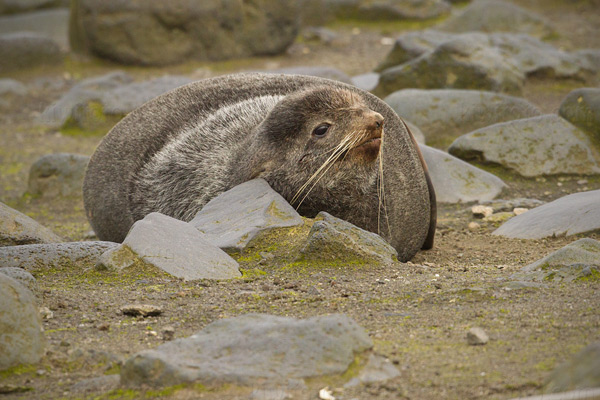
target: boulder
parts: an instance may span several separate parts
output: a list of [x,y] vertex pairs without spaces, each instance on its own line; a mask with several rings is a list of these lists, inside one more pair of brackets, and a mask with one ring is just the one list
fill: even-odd
[[189,223],[195,227],[204,234],[204,239],[215,246],[225,250],[236,251],[243,250],[257,236],[272,229],[302,225],[303,220],[293,207],[279,194],[272,189],[264,179],[255,179],[239,185],[223,193],[209,201],[202,209]]
[[121,382],[126,386],[148,385],[153,386],[168,386],[194,382],[206,385],[219,385],[228,383],[258,386],[265,383],[272,385],[285,384],[289,381],[344,373],[359,355],[371,348],[373,344],[366,331],[345,315],[336,314],[299,320],[293,318],[259,314],[248,314],[238,317],[216,321],[191,337],[171,341],[151,350],[142,351],[127,360],[121,369]]
[[[385,264],[392,263],[397,257],[397,251],[381,237],[375,233],[364,230],[350,223],[335,217],[325,212],[321,212],[315,217],[315,221],[310,231],[305,245],[301,251],[301,259],[310,261],[343,263],[376,263]],[[382,220],[385,220],[385,215],[381,215]]]
[[27,12],[44,8],[63,7],[67,7],[69,4],[69,0],[0,0],[0,15],[7,14],[22,13]]
[[498,196],[507,186],[502,180],[494,175],[469,164],[440,150],[428,146],[420,145],[421,151],[428,166],[431,179],[436,192],[436,198],[437,202],[446,203],[452,203],[491,200]]
[[[15,267],[10,267],[2,266],[0,269],[0,273],[9,277],[13,279],[29,290],[36,298],[40,297],[40,294],[37,282],[34,276],[23,268]],[[0,265],[4,265],[1,263],[0,261]]]
[[23,96],[27,94],[28,90],[26,86],[22,83],[16,80],[12,79],[4,78],[6,79],[0,79],[0,96],[10,95],[19,96]]
[[83,180],[90,157],[82,155],[65,153],[57,153],[44,156],[37,160],[30,169],[27,192],[33,195],[48,197],[54,197],[58,196],[65,197],[75,196],[82,197],[82,190]]
[[63,62],[63,55],[58,44],[46,36],[41,34],[28,32],[16,32],[7,34],[0,35],[0,73],[48,65],[55,65]]
[[47,228],[42,226],[31,218],[15,210],[0,202],[0,246],[9,246],[38,243],[55,243],[62,242],[62,239]]
[[550,393],[556,393],[568,390],[576,390],[592,388],[596,388],[595,396],[586,397],[584,393],[571,397],[577,399],[593,399],[600,395],[600,364],[600,342],[593,342],[574,355],[571,359],[560,365],[551,373],[547,380],[545,387],[545,392]]
[[45,340],[41,320],[33,294],[18,282],[4,274],[0,274],[0,355],[0,371],[21,364],[30,364],[37,363],[45,353]]
[[266,73],[271,73],[291,75],[303,75],[314,76],[338,81],[346,83],[351,83],[351,78],[346,74],[342,71],[336,68],[331,67],[313,66],[297,66],[299,67],[280,68],[280,69],[260,71]]
[[396,20],[415,19],[419,20],[435,18],[450,12],[451,6],[446,0],[379,0],[375,1],[365,0],[324,0],[326,7],[335,17],[343,19],[353,19],[378,21],[383,20]]
[[600,174],[600,167],[597,161],[597,152],[587,135],[565,120],[556,115],[549,114],[536,117],[495,124],[472,132],[460,137],[453,142],[449,149],[449,153],[464,160],[476,160],[480,162],[498,164],[523,176],[528,177],[557,174]]
[[524,213],[511,219],[495,230],[493,234],[511,238],[530,239],[537,239],[556,236],[568,236],[593,231],[600,229],[600,190],[596,190],[568,195]]
[[153,266],[174,276],[185,280],[204,279],[229,279],[241,276],[238,263],[220,249],[207,241],[202,233],[188,223],[155,212],[147,215],[144,219],[135,222],[122,244],[116,248],[109,250],[100,257],[99,264],[107,268],[123,269],[132,265],[139,260],[145,264]]
[[443,31],[456,32],[470,32],[474,31],[493,32],[509,32],[524,33],[541,38],[549,36],[555,33],[551,26],[550,22],[538,15],[522,8],[510,2],[499,0],[478,0],[473,2],[460,13],[439,24],[436,28]]
[[559,109],[559,115],[576,126],[590,134],[600,143],[600,88],[582,88],[571,91],[562,102]]
[[84,242],[72,242],[45,244],[36,244],[4,247],[0,247],[0,265],[7,267],[23,268],[27,270],[46,269],[68,264],[82,270],[95,265],[102,254],[109,250],[118,246],[118,243],[97,241],[86,241]]
[[377,85],[379,81],[379,73],[371,72],[372,73],[367,73],[351,77],[351,83],[355,86],[361,89],[366,91],[370,91],[374,89]]
[[260,55],[273,55],[282,53],[294,42],[298,29],[298,16],[296,2],[291,0],[261,0],[250,2],[219,0],[205,0],[200,2],[192,0],[179,0],[168,2],[159,0],[106,2],[102,0],[77,0],[73,3],[70,25],[70,37],[71,47],[78,52],[89,53],[125,64],[162,65],[177,63],[190,59],[209,60],[219,60]]
[[524,99],[492,92],[472,90],[445,89],[433,90],[406,89],[392,93],[384,99],[396,112],[400,116],[412,122],[419,127],[425,136],[427,142],[445,148],[455,139],[464,134],[496,123],[536,116],[542,114],[536,106]]
[[68,39],[68,32],[69,8],[59,8],[57,9],[45,10],[30,12],[22,14],[0,17],[0,34],[15,32],[20,31],[33,32],[44,36],[57,43],[62,50],[66,50],[69,48]]

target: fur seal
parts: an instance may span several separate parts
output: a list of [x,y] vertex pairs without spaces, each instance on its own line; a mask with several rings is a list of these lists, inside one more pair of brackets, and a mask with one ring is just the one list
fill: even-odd
[[183,220],[190,220],[213,197],[245,181],[259,177],[264,179],[303,215],[311,217],[324,210],[365,229],[379,233],[397,249],[400,261],[407,261],[421,248],[432,248],[436,220],[435,195],[424,160],[412,135],[401,119],[381,99],[350,85],[317,77],[252,73],[224,76],[194,82],[157,97],[129,114],[106,135],[91,158],[84,181],[84,204],[89,221],[100,239],[121,242],[134,222],[155,210]]

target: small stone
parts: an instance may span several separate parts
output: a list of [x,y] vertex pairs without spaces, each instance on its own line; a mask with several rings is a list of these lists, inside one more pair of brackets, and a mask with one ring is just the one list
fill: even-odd
[[322,400],[335,400],[335,398],[333,395],[331,390],[327,387],[325,387],[319,391],[319,398]]
[[466,336],[469,345],[482,345],[486,344],[489,340],[489,338],[485,331],[481,328],[477,327],[474,327],[469,330]]
[[169,341],[173,339],[174,338],[175,328],[171,326],[167,326],[162,329],[162,339],[166,341]]
[[162,307],[146,304],[132,304],[121,307],[120,311],[125,315],[136,316],[144,316],[142,317],[151,316],[159,316],[162,312]]
[[530,210],[527,208],[526,208],[517,207],[513,209],[513,213],[516,215],[519,215],[524,213]]
[[43,320],[49,320],[53,318],[54,317],[54,313],[49,308],[44,306],[39,308],[39,313]]
[[584,185],[588,184],[588,180],[586,179],[580,179],[582,180],[578,180],[577,183],[579,185]]
[[476,231],[480,229],[480,224],[476,222],[470,222],[468,225],[468,229],[471,231]]
[[492,207],[480,205],[476,205],[471,208],[471,211],[474,217],[479,218],[483,218],[491,216],[494,212],[494,210]]

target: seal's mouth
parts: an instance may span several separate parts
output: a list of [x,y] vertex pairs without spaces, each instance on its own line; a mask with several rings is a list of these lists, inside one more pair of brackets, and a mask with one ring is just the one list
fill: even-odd
[[377,130],[357,144],[356,146],[349,150],[348,154],[356,157],[368,162],[374,161],[378,157],[382,142],[382,136],[383,130]]

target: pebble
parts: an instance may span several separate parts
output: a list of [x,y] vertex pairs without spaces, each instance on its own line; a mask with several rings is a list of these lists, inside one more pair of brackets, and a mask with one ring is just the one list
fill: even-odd
[[474,205],[471,209],[473,216],[477,218],[483,218],[491,216],[494,212],[493,208],[488,206],[478,205]]
[[468,229],[471,231],[475,231],[480,229],[481,225],[479,223],[475,222],[470,222],[468,225]]
[[146,304],[133,304],[129,305],[121,306],[120,310],[123,314],[133,316],[144,316],[142,317],[151,316],[159,316],[162,312],[162,307]]
[[484,345],[489,342],[489,337],[483,329],[478,327],[474,327],[469,330],[466,336],[468,344],[471,345]]
[[518,207],[513,209],[513,213],[516,215],[519,215],[524,213],[530,210],[526,208],[524,208]]

